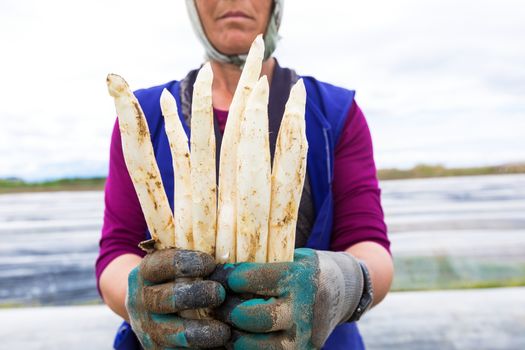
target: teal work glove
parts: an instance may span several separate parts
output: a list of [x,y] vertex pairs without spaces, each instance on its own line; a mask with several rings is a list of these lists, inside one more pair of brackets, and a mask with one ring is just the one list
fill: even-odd
[[225,345],[230,337],[230,329],[228,325],[216,320],[192,320],[183,318],[175,313],[184,310],[218,307],[225,299],[225,289],[218,283],[213,281],[199,280],[174,281],[182,277],[207,277],[215,268],[214,257],[201,252],[184,250],[168,249],[153,252],[146,255],[139,266],[131,271],[128,280],[128,290],[126,300],[126,307],[129,314],[131,326],[142,345],[146,349],[189,348],[211,348]]
[[209,279],[218,281],[226,287],[227,293],[226,302],[215,310],[215,317],[235,327],[229,346],[234,349],[320,349],[330,334],[337,325],[352,320],[356,320],[370,305],[372,298],[371,283],[365,266],[348,253],[320,251],[302,248],[295,251],[294,263],[250,263],[228,264],[218,267]]

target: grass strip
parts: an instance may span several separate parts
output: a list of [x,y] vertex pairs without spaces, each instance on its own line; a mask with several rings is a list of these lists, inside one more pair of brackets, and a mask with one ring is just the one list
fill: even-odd
[[103,190],[106,179],[105,177],[96,177],[94,178],[75,178],[59,179],[50,181],[34,182],[28,182],[18,179],[0,179],[0,194],[12,193],[29,192],[65,191],[80,191]]
[[508,258],[500,257],[493,259],[478,257],[433,256],[435,257],[405,257],[393,258],[396,269],[392,290],[399,291],[435,290],[452,289],[470,289],[525,286],[525,259]]

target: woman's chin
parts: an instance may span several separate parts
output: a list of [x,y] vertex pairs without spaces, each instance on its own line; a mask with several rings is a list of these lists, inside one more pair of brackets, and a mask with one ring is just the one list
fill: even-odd
[[255,38],[259,33],[250,33],[235,31],[235,32],[224,35],[217,45],[214,44],[217,50],[224,54],[229,55],[244,54],[248,53],[251,45]]

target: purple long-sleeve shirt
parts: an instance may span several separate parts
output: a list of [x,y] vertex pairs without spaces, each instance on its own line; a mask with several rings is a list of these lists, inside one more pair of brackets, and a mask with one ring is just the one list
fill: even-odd
[[[360,108],[354,103],[350,111],[345,125],[335,150],[333,187],[334,207],[333,230],[330,248],[335,251],[342,251],[357,243],[365,241],[374,241],[390,251],[390,243],[387,236],[383,213],[380,201],[380,195],[373,156],[372,140],[366,120]],[[144,256],[144,252],[138,248],[138,243],[144,240],[147,227],[135,190],[125,164],[118,124],[116,123],[113,131],[110,150],[109,173],[105,188],[105,204],[104,219],[100,244],[100,252],[96,264],[97,283],[102,272],[111,261],[120,255],[129,253]],[[222,132],[226,124],[227,112],[215,110],[215,116]]]

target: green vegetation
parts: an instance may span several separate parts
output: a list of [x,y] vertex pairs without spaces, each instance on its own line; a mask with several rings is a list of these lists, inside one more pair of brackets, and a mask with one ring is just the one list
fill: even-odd
[[[467,168],[449,168],[439,165],[418,165],[410,169],[382,169],[378,170],[378,175],[381,180],[410,179],[417,178],[460,176],[510,174],[525,173],[525,163],[507,165]],[[97,177],[95,178],[73,178],[39,182],[27,182],[16,178],[6,179],[0,179],[0,194],[4,193],[25,192],[58,191],[102,190],[105,182],[105,177]]]
[[[11,302],[3,302],[5,303],[0,303],[0,309],[6,309],[19,308],[28,307],[28,305],[27,304]],[[29,306],[31,306],[30,304]],[[36,304],[35,306],[37,306]]]
[[102,190],[106,179],[102,177],[98,177],[96,178],[80,178],[60,179],[51,181],[37,182],[28,182],[18,179],[0,179],[0,194],[4,193],[27,192],[61,191]]
[[525,286],[525,260],[500,257],[483,257],[447,256],[418,257],[395,257],[394,262],[396,269],[392,290],[397,291],[430,290],[453,289],[489,288],[504,287]]
[[525,173],[525,163],[520,163],[516,164],[512,164],[496,166],[477,167],[467,168],[447,168],[441,165],[418,165],[413,168],[404,170],[400,169],[382,169],[378,170],[378,175],[381,180],[406,179],[419,178],[441,177],[460,176],[489,175]]
[[82,306],[101,305],[103,304],[102,300],[98,299],[91,300],[82,302],[64,303],[59,302],[55,303],[41,303],[37,301],[25,302],[27,301],[15,302],[0,302],[0,310],[4,309],[23,308],[32,307],[55,306],[73,305],[78,306]]

